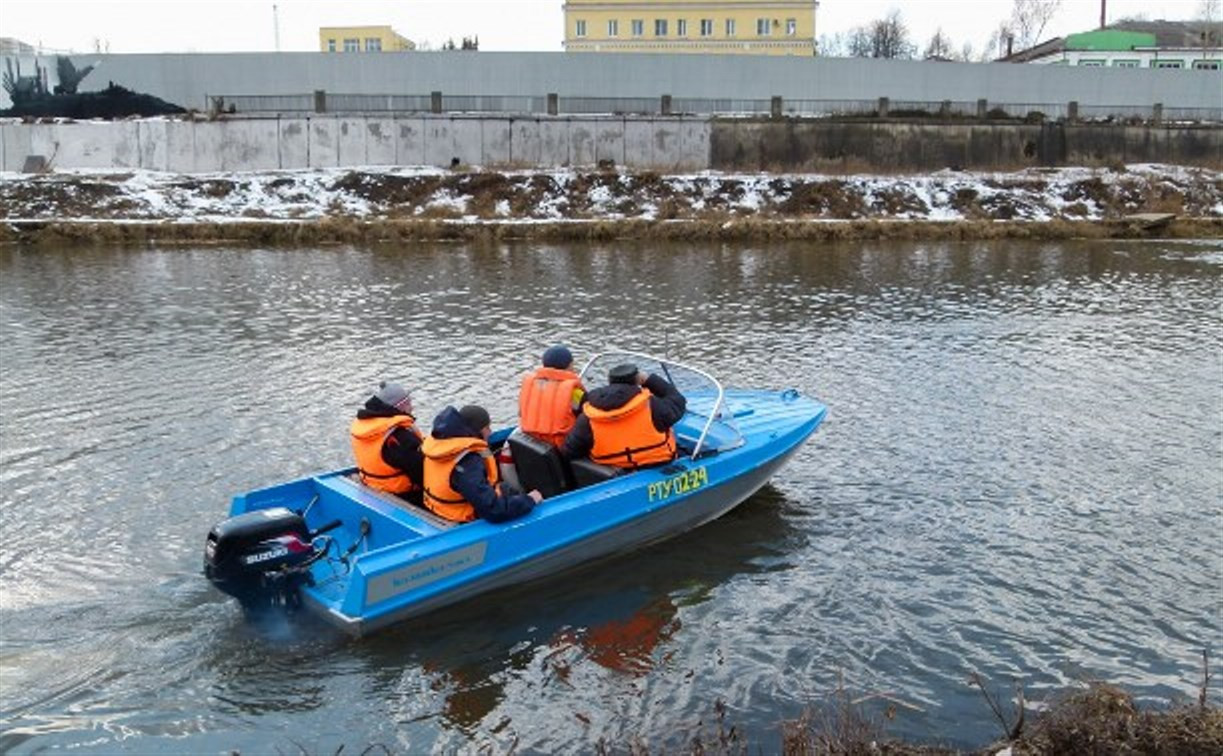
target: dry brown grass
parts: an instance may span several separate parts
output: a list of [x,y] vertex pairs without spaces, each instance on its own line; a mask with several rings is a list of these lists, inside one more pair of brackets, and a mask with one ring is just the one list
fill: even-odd
[[1184,704],[1163,710],[1140,710],[1131,695],[1118,687],[1103,683],[1093,683],[1085,690],[1076,691],[1055,702],[1034,723],[1030,731],[1011,743],[1013,753],[1017,756],[1032,754],[1082,754],[1086,756],[1109,756],[1116,754],[1223,754],[1223,709],[1202,704]]
[[712,215],[698,219],[661,220],[627,219],[603,219],[578,222],[508,223],[495,220],[469,223],[451,220],[452,213],[441,212],[407,219],[397,218],[362,220],[345,215],[293,222],[266,222],[262,221],[177,223],[19,221],[5,224],[0,243],[128,245],[149,243],[172,244],[205,244],[298,245],[480,239],[559,241],[657,240],[662,241],[728,241],[938,240],[1148,238],[1155,234],[1162,238],[1218,238],[1223,236],[1223,218],[1177,219],[1155,233],[1123,219],[1097,220],[1009,221],[977,220],[939,222],[860,219],[851,221],[787,220],[756,216]]

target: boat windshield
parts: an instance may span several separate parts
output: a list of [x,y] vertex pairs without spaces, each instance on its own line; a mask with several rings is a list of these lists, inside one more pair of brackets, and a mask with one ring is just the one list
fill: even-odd
[[583,383],[589,390],[606,384],[609,370],[618,364],[631,363],[646,373],[656,373],[675,385],[687,400],[687,411],[684,419],[675,428],[677,442],[682,452],[694,459],[700,456],[737,447],[744,442],[726,402],[723,388],[717,379],[700,369],[661,357],[630,351],[607,351],[593,355],[580,372]]

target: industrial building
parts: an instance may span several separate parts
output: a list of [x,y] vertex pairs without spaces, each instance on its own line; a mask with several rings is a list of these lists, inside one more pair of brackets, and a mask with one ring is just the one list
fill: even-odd
[[1004,62],[1096,67],[1219,70],[1223,67],[1223,24],[1191,21],[1163,21],[1127,20],[1086,32],[1055,38],[1003,58]]

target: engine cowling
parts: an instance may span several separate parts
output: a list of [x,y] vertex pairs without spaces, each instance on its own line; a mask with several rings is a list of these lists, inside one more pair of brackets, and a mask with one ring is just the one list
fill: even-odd
[[246,607],[272,604],[295,603],[298,585],[310,578],[304,568],[315,555],[312,536],[302,515],[282,507],[275,507],[234,516],[216,524],[209,533],[205,544],[204,575],[221,591],[235,597]]

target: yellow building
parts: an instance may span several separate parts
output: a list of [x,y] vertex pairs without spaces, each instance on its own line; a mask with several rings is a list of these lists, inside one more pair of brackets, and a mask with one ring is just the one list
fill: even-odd
[[818,2],[813,0],[569,0],[563,5],[565,24],[564,48],[572,52],[626,52],[705,53],[812,56],[815,52],[815,16]]
[[319,32],[320,52],[393,52],[414,50],[416,46],[413,42],[395,32],[390,26],[347,26],[343,27],[320,27]]

